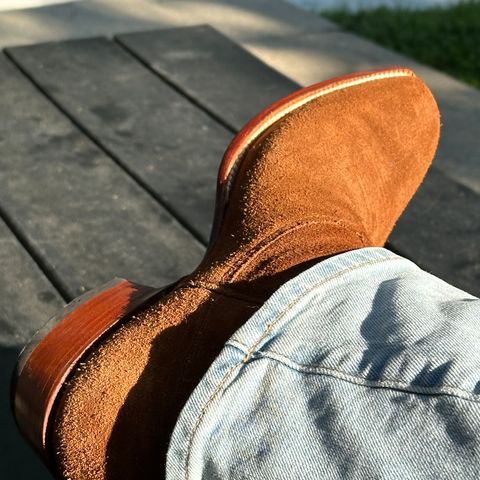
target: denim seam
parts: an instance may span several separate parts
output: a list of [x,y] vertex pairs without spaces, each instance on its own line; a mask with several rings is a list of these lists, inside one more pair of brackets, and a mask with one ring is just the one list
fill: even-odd
[[187,448],[185,463],[185,474],[184,479],[188,480],[189,476],[189,469],[190,457],[193,445],[194,438],[202,420],[206,413],[210,405],[215,399],[236,368],[241,365],[247,363],[251,356],[258,346],[271,332],[275,326],[304,296],[309,294],[318,288],[333,280],[346,274],[364,267],[388,261],[399,260],[405,261],[402,257],[392,256],[385,256],[385,257],[350,267],[342,270],[324,279],[304,292],[287,306],[276,319],[268,324],[258,341],[246,352],[241,352],[246,354],[241,361],[236,363],[227,371],[214,390],[202,408],[193,426]]
[[223,377],[214,390],[202,408],[199,415],[196,420],[191,433],[188,443],[185,462],[185,472],[184,479],[188,480],[189,476],[189,471],[190,457],[193,445],[194,438],[202,420],[206,413],[210,405],[215,399],[234,372],[236,368],[242,365],[242,361],[239,361],[229,368],[226,372]]
[[[334,368],[317,365],[313,366],[309,365],[300,364],[277,352],[271,350],[268,352],[254,352],[250,357],[251,360],[266,358],[282,364],[288,368],[304,373],[334,377],[340,380],[367,387],[399,390],[411,393],[426,395],[447,395],[456,397],[476,403],[480,403],[480,395],[472,393],[468,391],[455,386],[445,384],[433,387],[421,386],[415,386],[399,380],[390,379],[386,378],[382,380],[370,380],[364,376],[351,374]],[[247,346],[237,341],[229,341],[229,345],[244,353],[248,350]]]
[[262,341],[266,339],[278,322],[284,318],[305,296],[310,294],[315,290],[323,286],[333,280],[353,271],[376,264],[388,261],[397,261],[399,260],[404,261],[403,257],[392,257],[388,256],[383,258],[370,261],[344,269],[326,278],[322,279],[322,281],[314,285],[307,290],[301,293],[301,295],[293,300],[276,318],[267,324],[265,329],[261,336],[246,353],[242,363],[247,363],[250,357],[258,347]]

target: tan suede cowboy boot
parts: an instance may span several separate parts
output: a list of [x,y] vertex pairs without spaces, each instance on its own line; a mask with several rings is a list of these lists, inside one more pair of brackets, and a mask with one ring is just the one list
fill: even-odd
[[425,85],[408,69],[392,69],[342,77],[303,89],[269,107],[246,125],[228,148],[220,168],[215,221],[209,248],[198,270],[162,292],[122,281],[81,299],[52,322],[52,329],[38,336],[20,360],[15,395],[15,408],[18,425],[59,476],[75,480],[163,478],[168,440],[182,406],[230,335],[243,324],[282,283],[312,264],[331,255],[362,247],[383,245],[395,223],[420,184],[433,158],[439,136],[439,115],[434,99]]

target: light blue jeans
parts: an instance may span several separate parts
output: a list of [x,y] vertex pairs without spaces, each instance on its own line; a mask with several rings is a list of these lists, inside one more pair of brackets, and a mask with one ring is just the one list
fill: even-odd
[[480,479],[480,300],[423,271],[411,262],[384,249],[368,248],[339,255],[319,263],[282,286],[248,322],[233,335],[189,399],[177,423],[170,445],[167,464],[167,480],[226,479]]

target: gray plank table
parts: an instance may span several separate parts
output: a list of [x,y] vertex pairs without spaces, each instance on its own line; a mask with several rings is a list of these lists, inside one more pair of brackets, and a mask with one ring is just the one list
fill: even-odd
[[[99,38],[52,43],[7,49],[0,56],[0,247],[2,274],[0,278],[0,439],[0,477],[7,479],[46,479],[51,477],[17,434],[9,410],[9,376],[19,350],[26,341],[62,304],[118,275],[150,285],[162,285],[190,271],[200,259],[207,242],[212,219],[217,167],[227,143],[246,121],[271,102],[295,90],[298,86],[208,26],[200,26],[121,35],[113,39]],[[391,237],[391,247],[446,280],[474,294],[480,294],[480,261],[477,244],[480,222],[479,196],[433,168]]]

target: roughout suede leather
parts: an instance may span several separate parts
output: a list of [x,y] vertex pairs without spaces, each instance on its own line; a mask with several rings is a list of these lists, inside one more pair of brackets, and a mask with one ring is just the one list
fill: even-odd
[[323,257],[362,247],[383,245],[398,218],[423,179],[436,149],[439,132],[439,115],[433,96],[418,78],[404,76],[377,80],[331,93],[306,104],[272,126],[250,147],[235,177],[222,226],[217,240],[196,271],[156,304],[131,319],[93,350],[66,387],[56,417],[54,435],[56,458],[62,475],[73,480],[163,478],[169,437],[181,408],[225,342],[281,284]]

